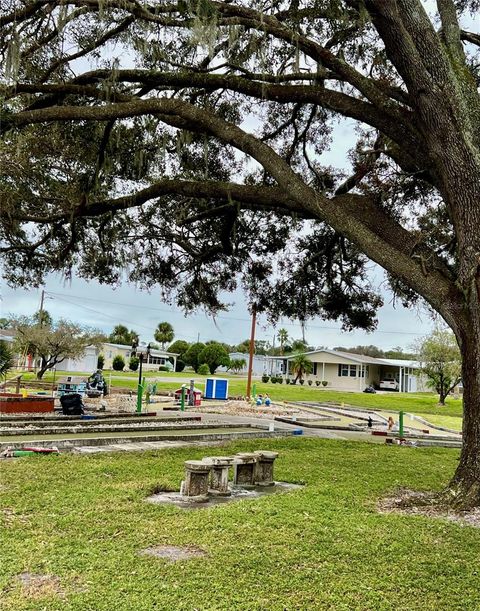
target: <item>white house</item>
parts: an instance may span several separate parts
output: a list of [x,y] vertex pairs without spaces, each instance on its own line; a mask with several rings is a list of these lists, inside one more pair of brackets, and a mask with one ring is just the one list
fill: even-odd
[[[63,370],[70,371],[94,372],[97,368],[97,361],[100,354],[104,356],[104,369],[112,369],[112,365],[114,358],[118,355],[122,356],[125,362],[125,367],[127,371],[129,360],[132,354],[132,347],[127,345],[123,345],[106,342],[98,348],[91,346],[87,347],[83,357],[75,360],[68,359],[57,367]],[[174,371],[178,354],[152,348],[147,359],[146,352],[146,345],[140,345],[137,349],[137,354],[140,352],[144,354],[143,370],[158,370],[160,366],[167,366]],[[169,361],[170,357],[173,361],[173,364]]]
[[[307,380],[327,382],[327,387],[338,390],[363,391],[366,386],[378,386],[381,380],[395,380],[398,384],[398,389],[402,392],[422,392],[427,390],[424,379],[416,373],[420,368],[420,363],[414,361],[395,359],[377,358],[356,354],[324,349],[303,353],[313,364],[312,373],[305,376]],[[292,363],[296,355],[268,357],[269,363],[268,372],[270,376],[279,374],[293,376]]]

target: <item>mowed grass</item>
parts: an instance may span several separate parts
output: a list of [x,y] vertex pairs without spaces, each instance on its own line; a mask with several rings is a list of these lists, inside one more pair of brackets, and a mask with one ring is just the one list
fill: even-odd
[[460,417],[442,415],[434,414],[418,414],[423,417],[432,424],[442,427],[458,431],[462,431],[462,418]]
[[[306,484],[301,490],[194,511],[145,503],[145,497],[158,488],[179,489],[184,460],[219,453],[219,448],[189,448],[138,454],[67,455],[5,461],[0,465],[2,472],[1,502],[4,520],[0,581],[3,611],[99,611],[206,610],[279,611],[325,609],[340,611],[391,610],[474,611],[480,608],[479,568],[480,530],[439,519],[376,513],[376,501],[399,486],[420,489],[441,489],[452,475],[459,453],[453,449],[423,449],[308,439],[241,441],[221,449],[221,454],[262,448],[280,451],[276,472],[277,479]],[[139,550],[156,545],[199,546],[207,556],[170,564],[167,560],[137,555]],[[64,595],[22,589],[16,576],[24,572],[57,576]]]
[[[444,416],[457,417],[462,417],[462,399],[447,398],[446,406],[442,407],[438,405],[438,395],[431,393],[386,393],[369,394],[361,392],[336,391],[321,387],[298,384],[294,385],[263,383],[255,379],[253,383],[257,393],[268,394],[274,401],[302,401],[344,403],[348,405],[367,408],[409,412],[420,414],[436,414]],[[194,379],[197,387],[204,392],[206,376],[201,376],[192,372],[185,372],[173,374],[166,372],[147,372],[147,381],[152,382],[157,378],[173,377],[171,381],[157,382],[157,389],[171,392],[177,389],[182,382],[176,381],[178,377]],[[137,389],[138,374],[130,372],[112,372],[111,379],[112,386],[133,389]],[[226,377],[229,381],[229,396],[246,396],[246,379],[241,377],[218,374],[214,377],[221,378]],[[47,387],[49,382],[53,382],[53,372],[47,372],[44,377]],[[65,375],[72,375],[65,372],[56,372],[56,379]],[[110,372],[105,372],[106,380],[110,382]],[[34,374],[26,374],[26,379],[34,379]],[[85,375],[81,373],[76,375]]]

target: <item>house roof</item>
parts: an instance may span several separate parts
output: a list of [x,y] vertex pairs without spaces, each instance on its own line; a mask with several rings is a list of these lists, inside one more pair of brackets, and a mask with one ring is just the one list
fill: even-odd
[[[405,367],[417,369],[421,367],[420,363],[417,361],[399,359],[377,358],[369,356],[328,349],[324,349],[320,350],[317,350],[301,353],[306,356],[310,356],[316,354],[320,354],[324,353],[339,357],[343,359],[349,360],[355,363],[383,365],[398,367]],[[295,358],[296,354],[294,355],[267,357],[271,359],[282,359],[289,360]]]
[[[153,348],[151,348],[150,352],[151,356],[179,356],[179,354],[161,350]],[[132,345],[125,345],[117,344],[109,342],[104,342],[103,346],[110,346],[116,348],[132,351]],[[146,350],[146,346],[141,345],[136,348],[141,352]]]

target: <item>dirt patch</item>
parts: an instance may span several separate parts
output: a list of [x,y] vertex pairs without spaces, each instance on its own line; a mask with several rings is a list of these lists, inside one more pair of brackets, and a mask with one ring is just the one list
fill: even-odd
[[262,405],[258,406],[243,400],[230,400],[225,403],[220,405],[202,405],[201,411],[204,413],[218,413],[239,416],[253,416],[261,418],[267,418],[271,419],[275,416],[300,416],[311,417],[311,413],[294,407],[287,407],[273,403],[269,406]]
[[180,561],[198,557],[204,557],[208,554],[199,548],[194,546],[187,546],[181,547],[165,545],[161,545],[152,547],[140,551],[138,555],[146,555],[169,560],[172,562]]
[[480,528],[480,508],[476,508],[469,511],[455,511],[447,507],[439,502],[438,494],[430,492],[421,492],[404,489],[399,489],[393,494],[380,500],[377,504],[377,510],[381,513],[396,513],[408,515],[419,515],[429,517],[446,519],[462,526],[471,526],[476,528]]
[[16,579],[20,582],[23,596],[28,598],[35,599],[54,596],[61,597],[63,598],[66,594],[61,585],[60,578],[54,575],[42,574],[34,574],[26,572],[17,575]]

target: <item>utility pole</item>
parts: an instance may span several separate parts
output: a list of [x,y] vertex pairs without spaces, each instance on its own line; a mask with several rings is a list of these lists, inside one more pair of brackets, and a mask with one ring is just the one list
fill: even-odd
[[247,387],[246,392],[247,398],[250,398],[252,377],[253,360],[254,354],[255,341],[256,319],[256,309],[253,305],[252,312],[252,321],[250,341],[249,352],[249,359],[247,379]]
[[42,288],[41,296],[40,307],[38,315],[39,317],[39,325],[42,326],[43,326],[43,312],[44,304],[45,292]]

